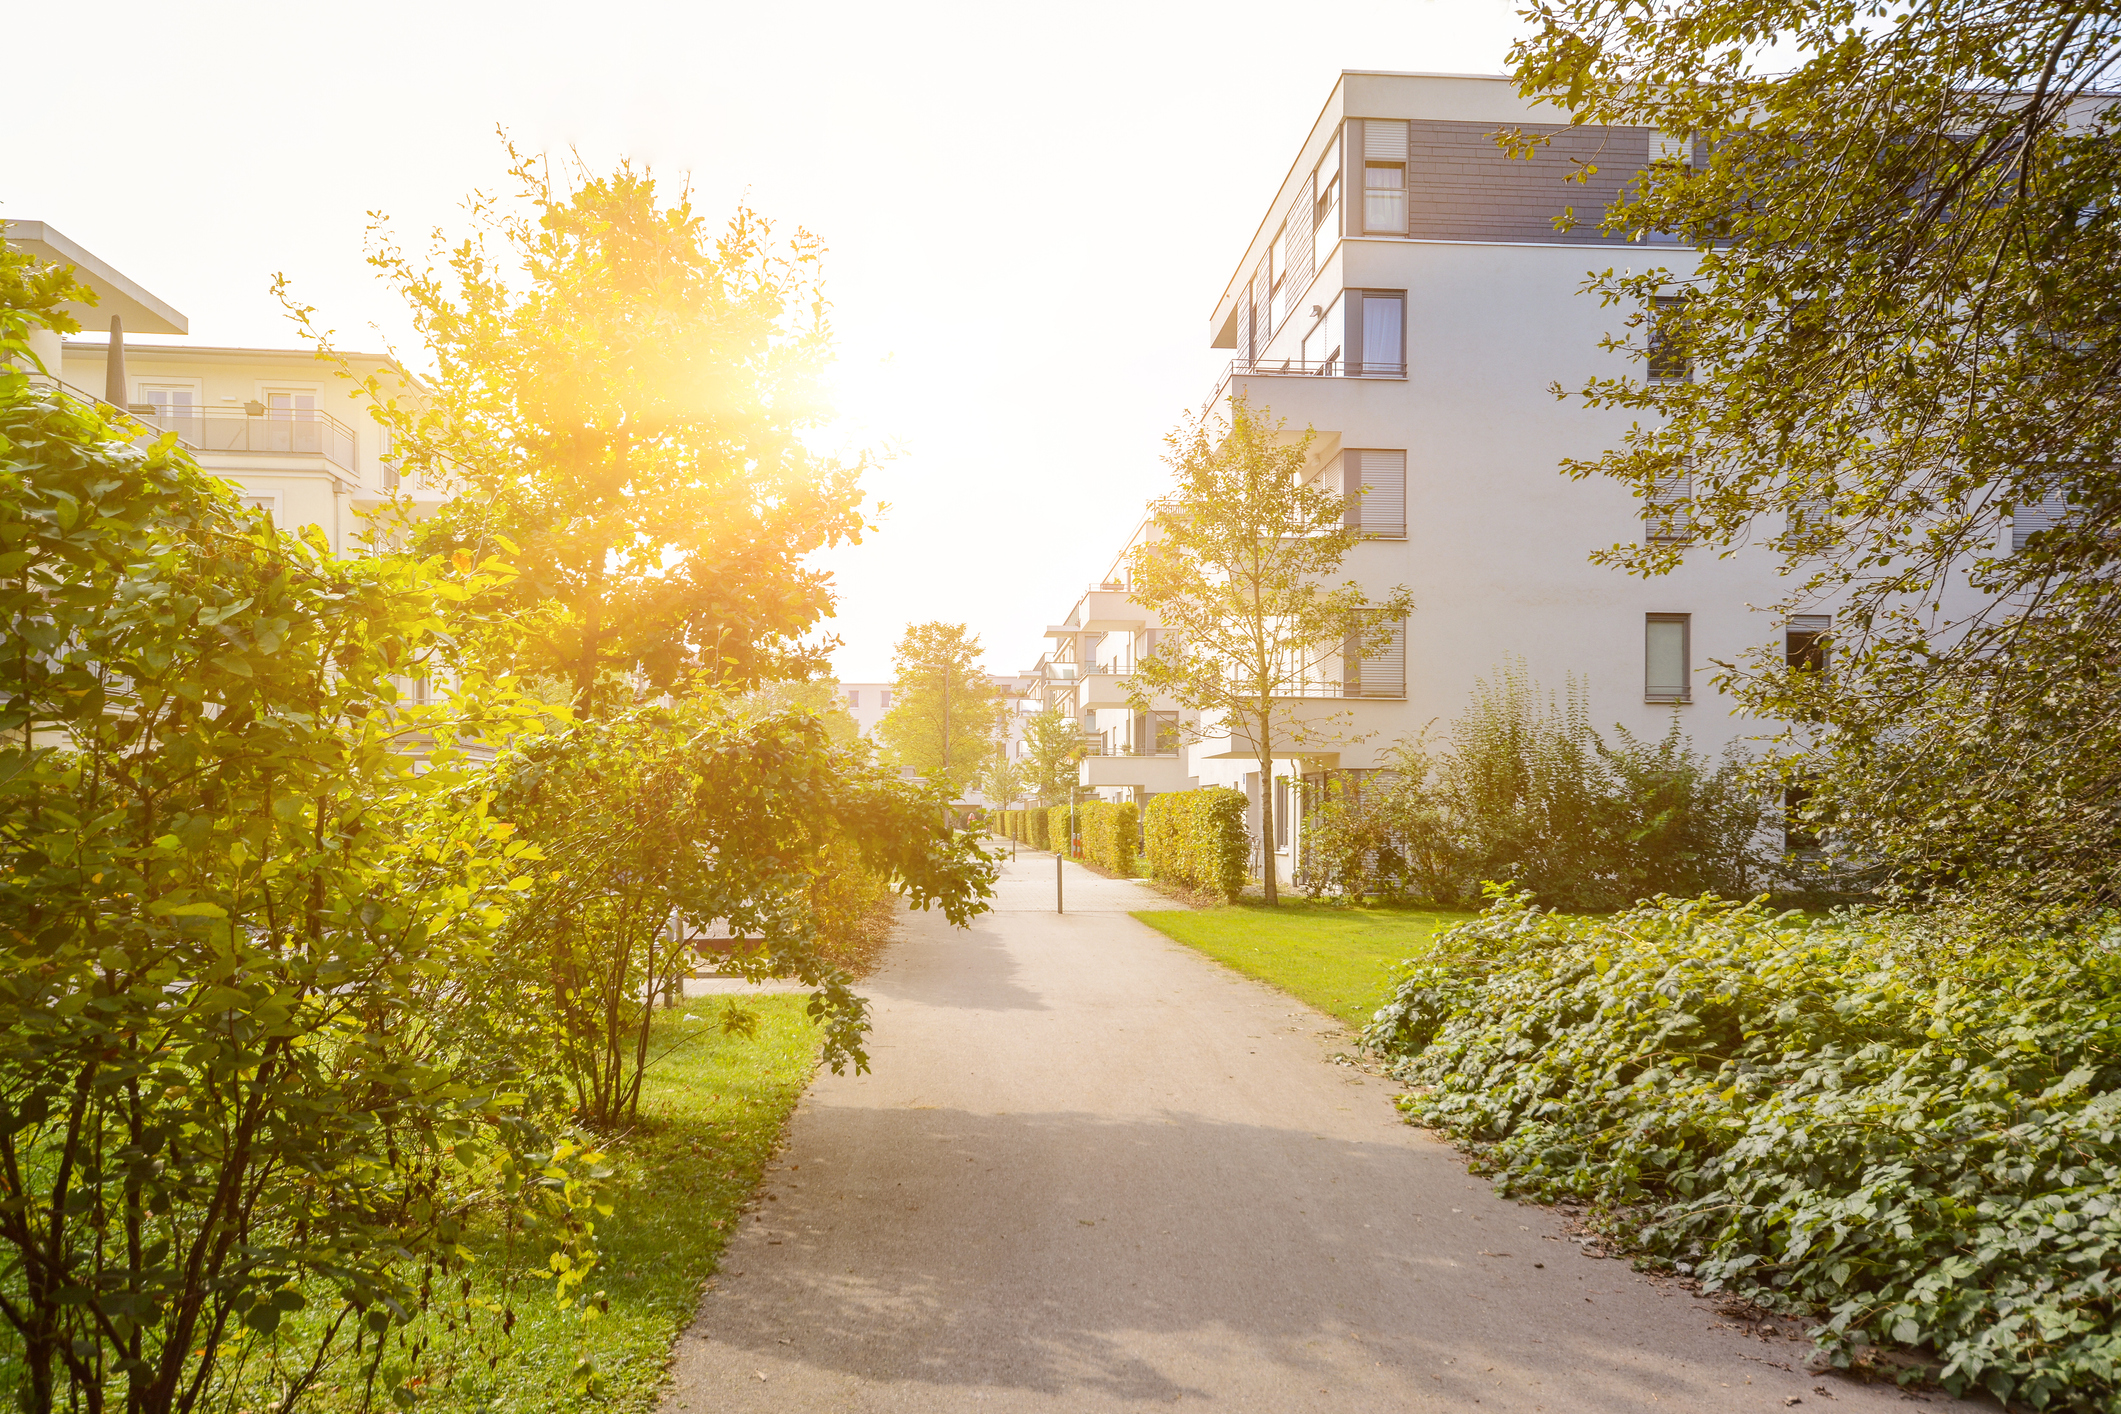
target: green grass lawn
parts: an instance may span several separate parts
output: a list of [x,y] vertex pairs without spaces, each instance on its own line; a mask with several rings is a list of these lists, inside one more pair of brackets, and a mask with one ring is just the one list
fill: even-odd
[[[613,1214],[596,1219],[601,1262],[584,1286],[608,1295],[610,1309],[584,1326],[574,1313],[558,1310],[547,1284],[520,1280],[513,1299],[518,1321],[506,1340],[474,1342],[437,1321],[425,1331],[434,1342],[420,1408],[458,1414],[544,1414],[559,1409],[640,1412],[652,1409],[673,1338],[695,1313],[701,1291],[817,1061],[818,1033],[804,1015],[805,996],[773,994],[746,1002],[758,1019],[755,1037],[721,1034],[718,1000],[693,1000],[658,1020],[656,1043],[684,1042],[651,1070],[643,1087],[641,1128],[606,1145]],[[335,1414],[360,1404],[355,1372],[341,1366],[300,1407]],[[474,1241],[474,1296],[493,1295],[507,1260],[497,1241]],[[585,1353],[596,1367],[594,1394],[584,1398],[573,1381],[577,1360]],[[378,1407],[391,1407],[379,1388]]]
[[1355,1027],[1365,1024],[1384,998],[1398,963],[1421,953],[1436,933],[1473,915],[1468,913],[1426,909],[1361,908],[1286,901],[1273,910],[1252,902],[1200,910],[1144,911],[1132,916],[1242,973],[1270,983]]

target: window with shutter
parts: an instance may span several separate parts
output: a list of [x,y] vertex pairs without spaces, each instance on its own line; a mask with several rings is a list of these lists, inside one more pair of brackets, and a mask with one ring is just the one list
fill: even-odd
[[1408,127],[1405,121],[1367,119],[1363,121],[1364,165],[1364,227],[1365,233],[1403,235],[1407,232],[1407,203],[1406,174],[1408,150]]
[[1651,308],[1647,342],[1648,378],[1653,382],[1684,382],[1691,373],[1691,361],[1687,347],[1686,296],[1656,296]]
[[1796,615],[1787,620],[1785,634],[1786,663],[1793,670],[1823,673],[1827,665],[1827,634],[1831,624],[1830,615]]
[[1368,698],[1404,698],[1406,682],[1405,659],[1405,622],[1401,621],[1391,626],[1391,636],[1388,643],[1365,652],[1360,636],[1351,635],[1344,647],[1344,662],[1355,665],[1343,685],[1343,695]]
[[1648,614],[1646,618],[1645,663],[1645,701],[1682,704],[1690,700],[1690,614]]
[[2023,552],[2029,537],[2038,532],[2054,528],[2068,512],[2069,505],[2065,491],[2056,490],[2048,492],[2037,502],[2020,508],[2013,513],[2011,523],[2011,541],[2013,553]]
[[1680,468],[1660,477],[1652,487],[1644,505],[1645,539],[1647,543],[1687,543],[1691,538],[1691,465],[1683,463]]
[[1404,450],[1353,449],[1343,452],[1343,488],[1348,500],[1345,524],[1375,538],[1403,538],[1406,533],[1405,502],[1406,456]]

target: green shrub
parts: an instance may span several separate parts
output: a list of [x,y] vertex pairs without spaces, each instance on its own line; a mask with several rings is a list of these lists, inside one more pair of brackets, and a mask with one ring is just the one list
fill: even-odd
[[1945,939],[1934,925],[1849,914],[1819,923],[1717,900],[1659,900],[1611,918],[1557,917],[1515,892],[1445,936],[1410,969],[1364,1035],[1413,1089],[1400,1103],[1409,1116],[1468,1143],[1505,1193],[1597,1200],[1616,1238],[1659,1261],[1780,1310],[1826,1317],[1817,1341],[1842,1366],[1876,1343],[1927,1349],[1952,1392],[1977,1386],[2032,1407],[2112,1408],[2120,1390],[2121,1276],[2121,934],[2033,941]]
[[1091,801],[1079,807],[1078,822],[1083,844],[1083,857],[1107,870],[1125,877],[1133,877],[1139,826],[1139,811],[1133,802]]
[[1049,847],[1058,853],[1063,853],[1073,857],[1075,852],[1073,808],[1066,804],[1051,806],[1047,812],[1048,817]]
[[1050,849],[1048,834],[1049,813],[1044,809],[1031,809],[1024,812],[1025,842],[1037,849]]
[[1692,751],[1675,718],[1665,737],[1653,743],[1619,728],[1610,742],[1591,726],[1580,686],[1545,700],[1519,668],[1507,667],[1493,683],[1482,682],[1437,751],[1424,742],[1402,742],[1383,771],[1329,781],[1323,792],[1313,791],[1303,831],[1302,882],[1311,892],[1460,907],[1475,904],[1485,880],[1512,879],[1551,906],[1584,910],[1617,909],[1656,894],[1749,896],[1772,883],[1773,853],[1762,846],[1767,800],[1749,780],[1735,752],[1715,762]]
[[1244,885],[1250,848],[1245,822],[1248,801],[1242,793],[1222,786],[1159,794],[1150,801],[1143,830],[1152,877],[1235,900]]

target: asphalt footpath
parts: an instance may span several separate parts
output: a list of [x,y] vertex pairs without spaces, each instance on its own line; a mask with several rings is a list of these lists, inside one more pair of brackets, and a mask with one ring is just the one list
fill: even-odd
[[[676,1350],[664,1414],[740,1411],[1099,1411],[1187,1405],[1234,1410],[1726,1411],[1910,1409],[1909,1394],[1806,1369],[1809,1345],[1771,1334],[1678,1285],[1588,1253],[1552,1210],[1499,1200],[1452,1149],[1398,1119],[1387,1083],[1334,1059],[1349,1043],[1334,1020],[1223,968],[1125,915],[1166,904],[1148,889],[1065,865],[1063,912],[1055,912],[1053,857],[1028,854],[1005,866],[996,910],[960,931],[933,914],[909,913],[885,963],[863,988],[875,1005],[870,1075],[820,1075],[795,1113],[786,1145]],[[1915,1395],[1934,1410],[1996,1407]]]

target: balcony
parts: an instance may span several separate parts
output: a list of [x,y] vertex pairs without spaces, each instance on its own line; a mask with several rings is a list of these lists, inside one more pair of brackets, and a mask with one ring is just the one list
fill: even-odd
[[1344,360],[1310,361],[1300,359],[1240,358],[1233,360],[1218,380],[1212,401],[1220,401],[1230,389],[1235,379],[1253,377],[1331,379],[1371,381],[1405,381],[1408,367],[1402,363],[1389,364],[1369,362],[1351,364]]
[[142,423],[174,434],[194,452],[318,457],[338,468],[348,480],[357,479],[356,453],[357,441],[354,431],[322,411],[303,409],[266,411],[255,403],[244,406],[160,410],[151,405],[134,405],[133,414]]
[[1096,669],[1082,674],[1078,696],[1079,707],[1086,709],[1116,709],[1128,707],[1131,702],[1128,688],[1129,676],[1116,671]]
[[1079,785],[1085,788],[1138,787],[1155,794],[1188,789],[1193,783],[1183,757],[1174,753],[1154,756],[1106,755],[1086,757],[1079,765]]

